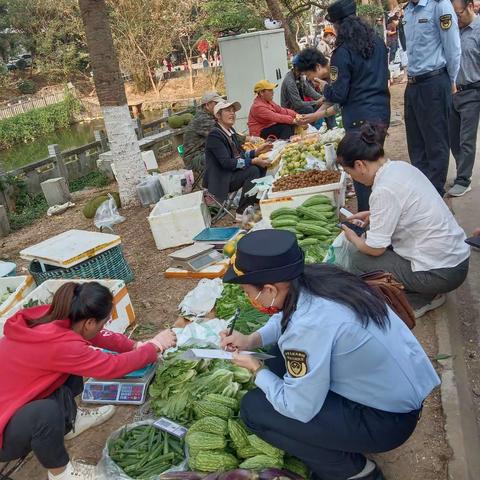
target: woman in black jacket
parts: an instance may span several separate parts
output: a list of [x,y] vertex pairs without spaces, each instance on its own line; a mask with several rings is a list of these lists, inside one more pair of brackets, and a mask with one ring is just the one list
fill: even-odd
[[217,124],[208,135],[205,148],[206,168],[203,185],[218,201],[222,202],[226,200],[230,192],[235,192],[242,187],[242,192],[237,212],[237,220],[240,221],[246,207],[255,203],[256,197],[246,197],[245,193],[253,187],[252,180],[265,176],[269,160],[257,157],[263,153],[268,152],[273,147],[269,142],[254,150],[244,151],[238,140],[236,133],[233,128],[236,118],[236,113],[242,106],[237,102],[219,102],[214,109]]

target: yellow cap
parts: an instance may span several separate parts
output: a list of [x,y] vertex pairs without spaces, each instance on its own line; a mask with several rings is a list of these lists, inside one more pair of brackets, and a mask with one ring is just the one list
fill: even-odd
[[279,85],[268,81],[264,79],[255,84],[254,89],[254,93],[257,93],[263,90],[272,90],[274,89]]

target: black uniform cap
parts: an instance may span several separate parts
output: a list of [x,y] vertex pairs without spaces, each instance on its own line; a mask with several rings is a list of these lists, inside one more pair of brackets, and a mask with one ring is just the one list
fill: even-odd
[[334,23],[339,21],[351,15],[356,15],[356,4],[355,0],[339,0],[331,4],[327,9],[327,14],[325,18],[330,22]]
[[222,279],[226,283],[249,284],[260,285],[287,281],[295,279],[303,273],[304,267],[304,259],[303,252],[298,245],[295,234],[283,230],[267,229],[252,232],[241,238],[237,245],[237,252],[231,260],[232,264]]

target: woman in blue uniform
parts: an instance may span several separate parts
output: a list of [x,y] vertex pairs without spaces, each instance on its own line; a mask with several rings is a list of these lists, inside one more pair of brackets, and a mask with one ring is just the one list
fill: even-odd
[[[341,105],[343,125],[347,131],[357,129],[367,121],[390,126],[390,96],[388,86],[389,73],[388,66],[388,52],[384,42],[375,32],[373,28],[356,16],[356,4],[354,0],[339,0],[328,7],[327,19],[334,24],[336,35],[335,49],[331,57],[330,72],[330,83],[320,81],[323,96],[328,103]],[[314,49],[306,49],[298,54],[296,68],[310,79],[321,78],[324,68],[319,59],[324,56]],[[371,189],[354,181],[358,204],[358,211],[368,210],[368,201]],[[318,110],[317,115],[322,116],[322,110]],[[309,115],[308,121],[313,122]]]
[[304,265],[303,254],[293,233],[279,230],[263,230],[250,233],[239,241],[236,255],[223,281],[241,285],[254,306],[272,316],[266,325],[247,337],[235,331],[230,335],[223,333],[222,346],[230,350],[249,350],[273,345],[274,358],[264,364],[248,355],[234,354],[235,362],[254,373],[257,387],[242,399],[241,416],[249,429],[269,443],[302,460],[311,468],[314,478],[325,480],[384,480],[381,470],[364,453],[384,452],[398,447],[408,439],[416,427],[424,400],[439,383],[439,379],[421,345],[402,321],[369,286],[356,276],[329,265]]

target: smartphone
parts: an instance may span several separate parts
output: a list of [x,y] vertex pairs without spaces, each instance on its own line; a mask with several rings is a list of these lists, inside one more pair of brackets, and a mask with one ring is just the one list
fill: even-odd
[[473,247],[480,248],[480,236],[474,236],[466,239],[465,242],[469,245]]
[[341,228],[343,224],[352,230],[360,237],[366,232],[366,229],[355,224],[347,221],[345,221],[338,224],[337,225],[338,228]]

